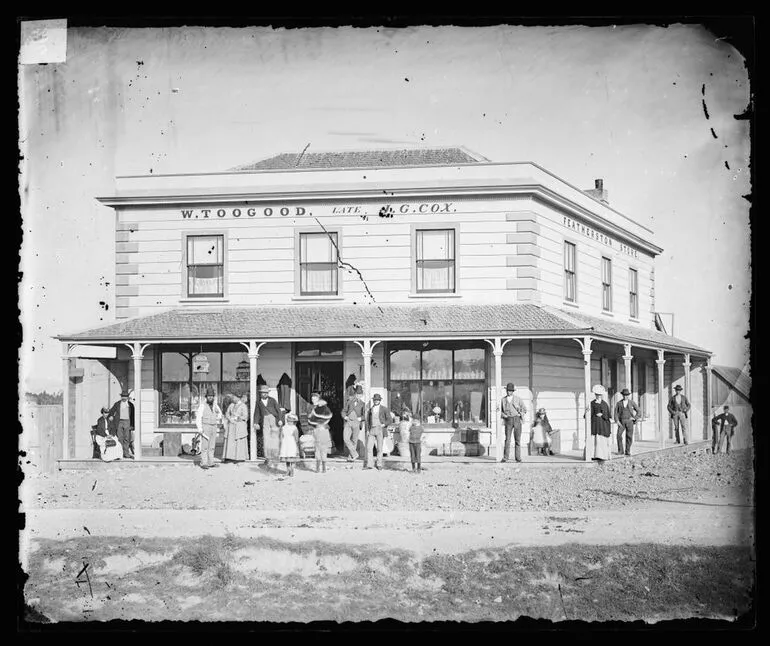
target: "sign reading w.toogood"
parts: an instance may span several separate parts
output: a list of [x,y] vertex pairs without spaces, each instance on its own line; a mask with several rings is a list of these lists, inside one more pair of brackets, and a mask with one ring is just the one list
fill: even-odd
[[342,205],[318,205],[311,207],[280,205],[254,207],[250,206],[211,208],[202,208],[180,209],[182,219],[243,218],[270,217],[313,217],[333,215],[355,215],[363,218],[376,217],[390,218],[397,214],[433,214],[452,213],[456,211],[452,202],[424,202],[420,203],[387,204],[383,206],[372,204]]

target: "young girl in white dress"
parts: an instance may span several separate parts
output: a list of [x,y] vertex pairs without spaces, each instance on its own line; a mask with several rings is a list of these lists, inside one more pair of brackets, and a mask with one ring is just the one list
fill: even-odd
[[280,430],[280,439],[279,460],[287,463],[286,464],[289,477],[294,475],[294,463],[298,457],[298,429],[296,425],[298,418],[294,413],[287,413],[285,416],[285,423]]

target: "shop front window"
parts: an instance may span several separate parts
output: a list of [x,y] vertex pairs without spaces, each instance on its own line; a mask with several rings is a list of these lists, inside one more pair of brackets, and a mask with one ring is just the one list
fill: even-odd
[[197,352],[189,351],[163,350],[160,354],[160,426],[179,425],[190,425],[195,423],[196,413],[208,387],[215,391],[215,400],[225,413],[234,396],[249,397],[249,365],[247,352],[228,352],[210,351],[203,349]]
[[389,389],[391,410],[398,415],[406,408],[425,425],[486,424],[486,361],[485,348],[436,343],[398,345],[390,347],[390,376]]

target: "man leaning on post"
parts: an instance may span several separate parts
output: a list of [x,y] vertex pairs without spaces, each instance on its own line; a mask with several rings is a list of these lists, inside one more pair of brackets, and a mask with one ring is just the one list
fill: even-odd
[[522,428],[522,420],[527,411],[526,407],[520,397],[515,394],[515,385],[509,382],[506,387],[507,394],[503,398],[501,402],[501,416],[504,421],[505,431],[505,441],[504,454],[502,462],[508,462],[510,458],[510,448],[511,432],[513,431],[515,447],[515,462],[521,462],[520,444]]
[[110,410],[108,420],[112,423],[112,427],[123,449],[123,458],[134,459],[131,435],[135,427],[135,409],[134,404],[129,401],[129,393],[124,390],[121,393],[121,399],[115,403]]
[[689,444],[688,423],[687,419],[690,408],[690,403],[686,396],[681,393],[683,387],[677,384],[674,389],[676,394],[669,400],[667,408],[674,426],[676,443],[680,444],[680,427],[684,446]]

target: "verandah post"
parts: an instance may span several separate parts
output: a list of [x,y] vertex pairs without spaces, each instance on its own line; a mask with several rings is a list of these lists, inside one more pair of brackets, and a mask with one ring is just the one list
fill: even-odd
[[660,436],[659,442],[660,448],[664,448],[666,442],[664,424],[667,406],[665,399],[665,390],[664,381],[665,375],[664,371],[665,361],[665,355],[664,350],[657,350],[658,355],[658,359],[656,360],[658,380],[658,425]]
[[586,335],[582,341],[578,340],[581,345],[584,362],[584,379],[585,401],[584,426],[584,461],[590,461],[592,450],[589,450],[591,433],[591,419],[589,414],[591,398],[591,374],[592,338]]

